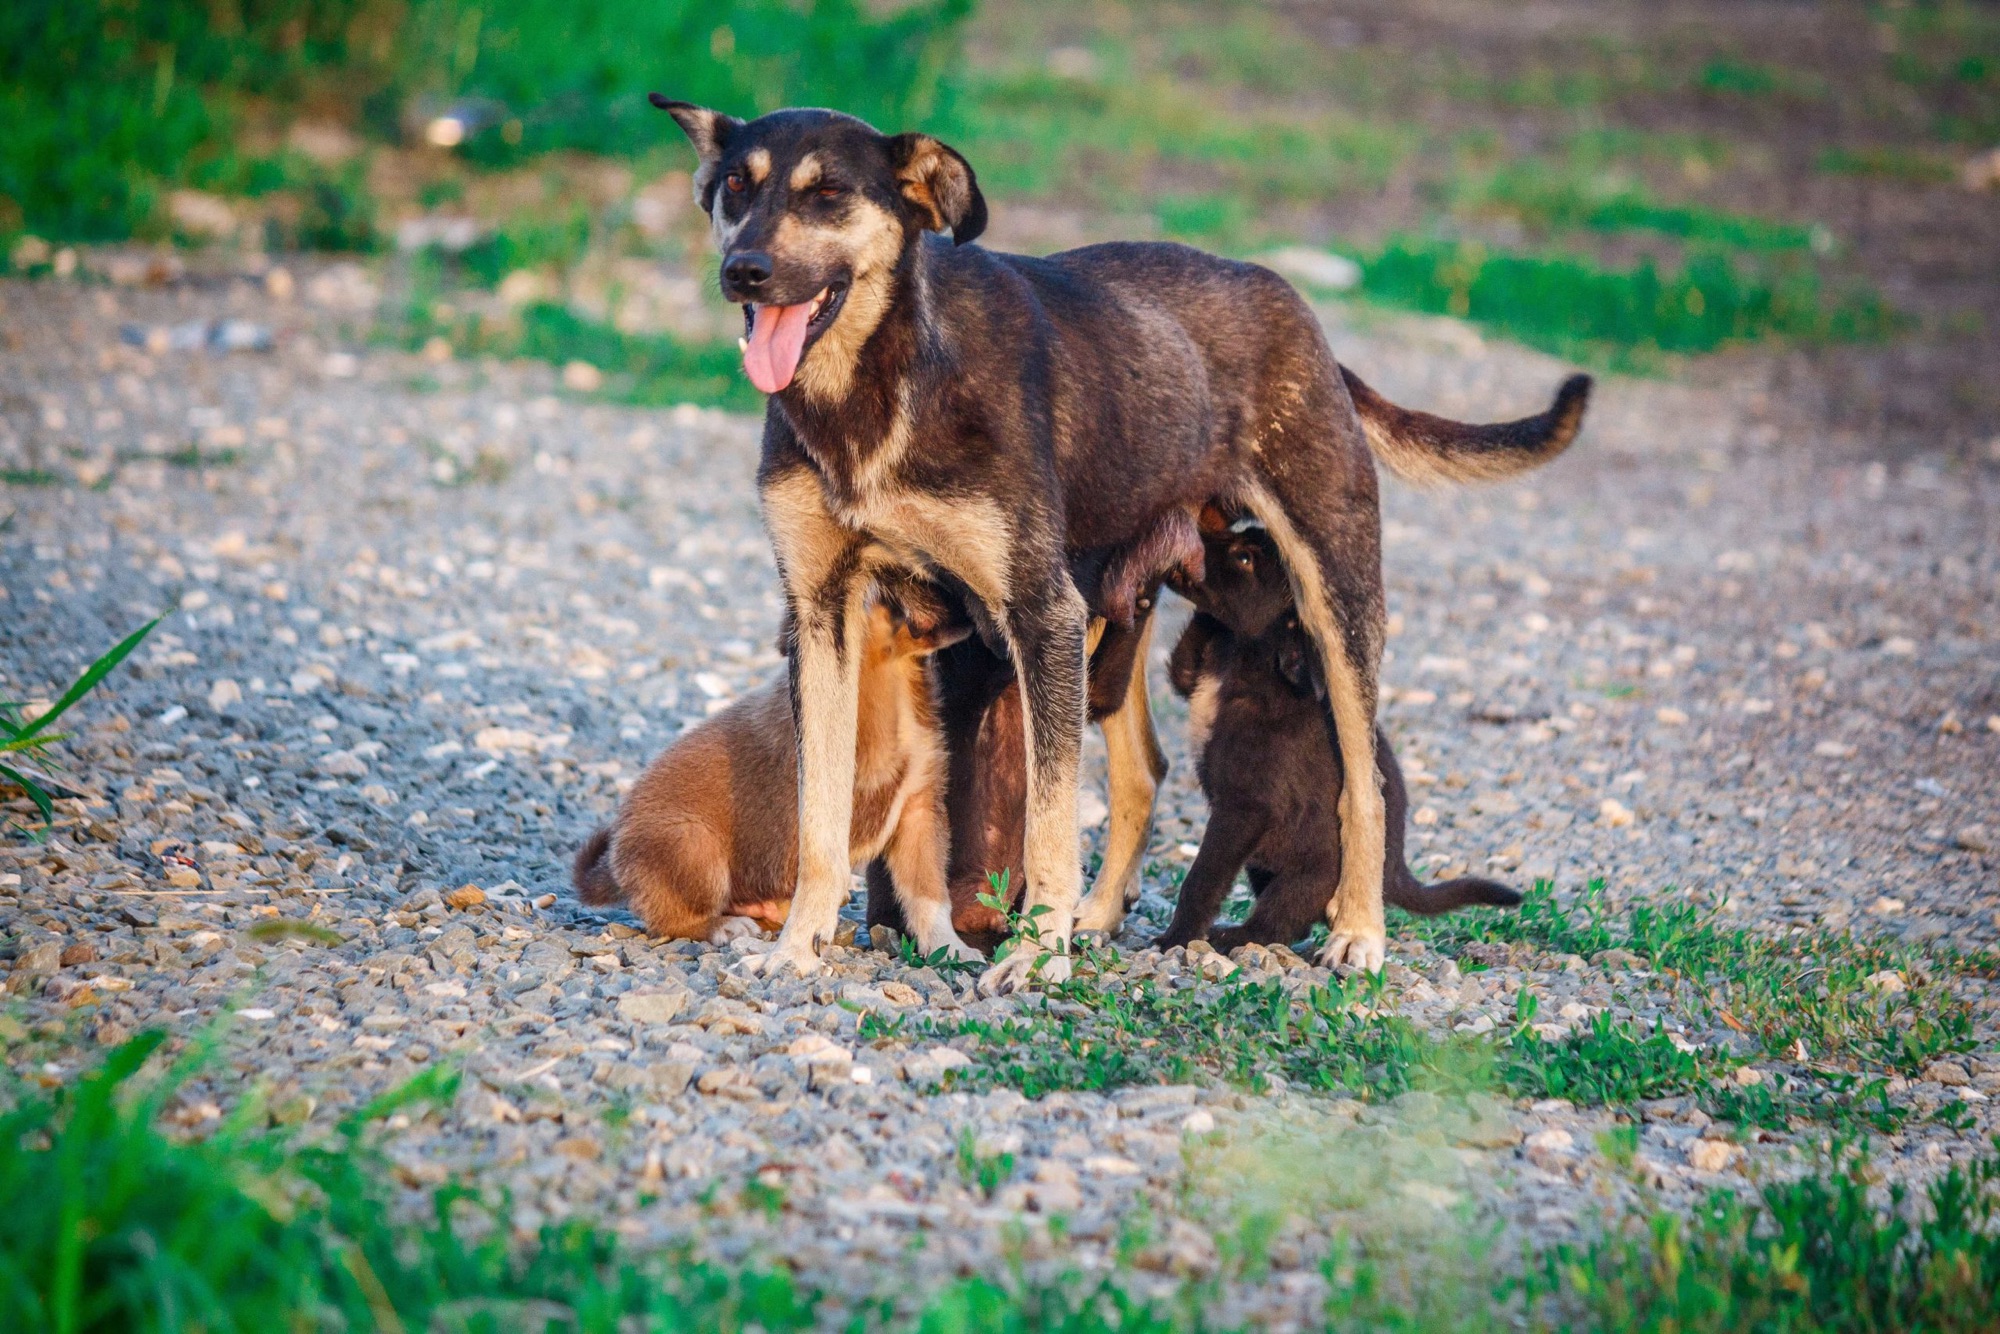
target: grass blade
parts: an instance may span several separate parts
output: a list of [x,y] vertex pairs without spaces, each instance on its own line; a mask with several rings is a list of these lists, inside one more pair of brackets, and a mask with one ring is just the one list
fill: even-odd
[[32,722],[14,731],[10,741],[14,746],[33,738],[75,704],[121,663],[163,620],[163,616],[149,621],[91,664],[50,709]]
[[51,798],[43,788],[18,770],[6,765],[0,765],[0,778],[21,788],[38,809],[42,816],[44,827],[52,825],[54,810]]

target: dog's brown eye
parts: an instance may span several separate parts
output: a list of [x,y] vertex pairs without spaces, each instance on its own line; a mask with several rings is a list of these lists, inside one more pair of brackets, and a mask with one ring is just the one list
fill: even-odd
[[817,197],[824,199],[838,198],[844,191],[841,187],[833,185],[821,185],[814,192]]
[[732,173],[725,177],[725,186],[732,193],[741,193],[745,188],[745,180],[741,175]]
[[1255,565],[1255,554],[1248,551],[1238,551],[1233,558],[1242,569],[1253,569]]

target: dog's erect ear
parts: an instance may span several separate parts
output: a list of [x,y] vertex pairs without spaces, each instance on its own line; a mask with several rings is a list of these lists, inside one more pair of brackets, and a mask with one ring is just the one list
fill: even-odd
[[911,205],[927,230],[950,231],[955,245],[970,242],[984,231],[989,216],[972,167],[958,152],[929,135],[908,132],[889,139],[892,160],[901,194]]
[[699,164],[694,175],[694,193],[697,201],[706,210],[710,205],[709,188],[713,182],[717,162],[730,136],[745,123],[734,117],[690,103],[672,100],[656,92],[648,95],[652,105],[669,113],[684,132],[698,154]]

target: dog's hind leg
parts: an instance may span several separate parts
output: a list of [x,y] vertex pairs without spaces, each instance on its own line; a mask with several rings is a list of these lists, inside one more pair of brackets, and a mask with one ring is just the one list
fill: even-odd
[[[1247,485],[1242,498],[1276,542],[1292,583],[1300,619],[1319,648],[1343,769],[1348,775],[1376,775],[1375,719],[1383,627],[1379,504],[1372,464],[1357,442],[1347,461],[1336,457],[1334,443],[1292,437],[1282,454],[1270,449],[1261,460],[1263,476]],[[1379,972],[1386,957],[1386,935],[1382,891],[1386,831],[1384,797],[1377,781],[1345,782],[1339,805],[1343,854],[1340,884],[1327,909],[1330,933],[1320,964]]]
[[1256,897],[1247,919],[1238,926],[1210,931],[1208,938],[1217,951],[1225,954],[1246,943],[1291,945],[1305,937],[1321,918],[1334,887],[1331,866],[1303,873],[1295,869],[1266,879],[1261,887],[1253,886]]
[[1168,768],[1151,716],[1146,667],[1153,621],[1149,613],[1128,633],[1136,638],[1122,698],[1114,710],[1099,720],[1106,747],[1110,800],[1109,824],[1104,864],[1078,914],[1077,929],[1115,934],[1140,890],[1140,868],[1152,827],[1157,794]]
[[797,888],[775,950],[752,959],[751,967],[766,972],[789,966],[804,976],[818,969],[818,947],[832,941],[851,873],[851,830],[858,713],[859,676],[864,650],[864,600],[868,584],[866,539],[831,518],[819,481],[802,466],[762,479],[762,497],[791,616],[791,688],[798,749],[799,855]]
[[1070,976],[1068,948],[1080,895],[1079,834],[1077,811],[1078,774],[1086,712],[1086,606],[1059,558],[1019,582],[1019,600],[1005,609],[1004,623],[1024,699],[1027,778],[1025,867],[1029,890],[1022,910],[1032,923],[1033,937],[1013,940],[1011,952],[982,977],[982,989],[997,995],[1037,981],[1062,982]]

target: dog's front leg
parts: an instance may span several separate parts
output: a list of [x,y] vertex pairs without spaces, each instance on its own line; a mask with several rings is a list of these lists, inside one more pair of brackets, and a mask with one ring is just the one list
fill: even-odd
[[860,668],[864,645],[864,601],[868,585],[865,538],[832,519],[817,479],[801,468],[764,482],[762,497],[785,589],[791,621],[790,684],[797,742],[798,876],[792,904],[774,951],[747,961],[753,971],[770,972],[788,966],[804,976],[818,969],[818,947],[833,940],[840,905],[847,895],[851,870],[851,833]]
[[1025,580],[1026,588],[1005,613],[1004,624],[1022,691],[1028,780],[1024,856],[1028,892],[1022,910],[1030,925],[1010,942],[1008,955],[985,974],[980,985],[989,993],[1001,994],[1036,981],[1066,981],[1070,972],[1068,949],[1081,889],[1077,795],[1082,735],[1086,718],[1085,643],[1089,612],[1064,567],[1057,561],[1049,573]]

